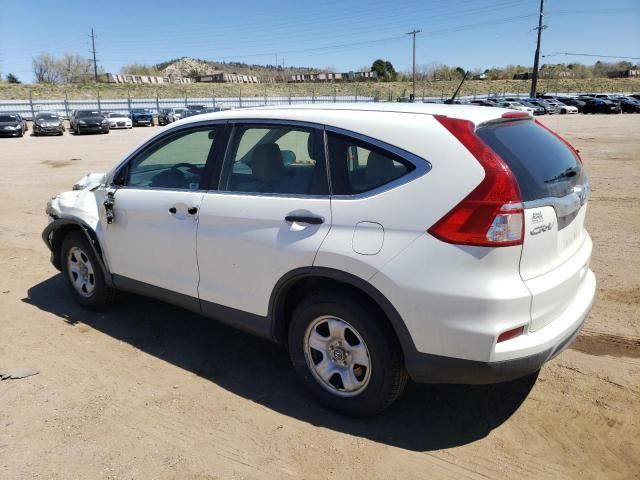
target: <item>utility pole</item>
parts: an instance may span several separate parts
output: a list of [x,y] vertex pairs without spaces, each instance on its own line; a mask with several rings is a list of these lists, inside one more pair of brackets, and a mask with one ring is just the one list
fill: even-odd
[[539,18],[537,30],[537,44],[535,53],[533,70],[532,75],[532,80],[530,94],[530,98],[535,98],[537,90],[537,86],[539,65],[540,49],[541,41],[541,34],[543,29],[547,27],[542,24],[544,14],[543,10],[544,6],[544,0],[540,0],[540,5]]
[[412,94],[411,101],[415,101],[415,78],[416,62],[415,58],[416,46],[416,34],[421,33],[421,30],[415,30],[415,29],[412,31],[407,33],[407,35],[412,35],[413,45],[413,55],[412,78]]
[[96,83],[98,80],[97,61],[96,57],[95,40],[95,36],[93,26],[91,29],[91,33],[92,51],[94,70],[94,79]]

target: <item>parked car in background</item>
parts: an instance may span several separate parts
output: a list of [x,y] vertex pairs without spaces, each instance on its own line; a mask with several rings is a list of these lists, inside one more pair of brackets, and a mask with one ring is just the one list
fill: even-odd
[[568,105],[564,103],[557,100],[545,100],[550,104],[555,107],[556,113],[565,114],[578,114],[578,108],[574,106]]
[[109,123],[110,129],[128,129],[132,128],[132,122],[131,118],[124,113],[120,112],[105,112],[104,115],[108,119]]
[[201,113],[205,113],[208,111],[208,107],[204,106],[206,105],[193,104],[189,104],[185,107],[189,110],[191,110],[196,111]]
[[22,137],[26,131],[25,124],[21,115],[12,113],[0,113],[0,136],[9,136]]
[[545,114],[552,114],[556,113],[556,107],[553,105],[547,102],[546,100],[538,98],[527,98],[529,99],[525,99],[525,101],[533,105],[538,106],[544,109]]
[[168,124],[169,123],[168,114],[169,114],[171,109],[167,108],[165,108],[159,110],[157,118],[159,126],[163,126]]
[[628,96],[637,100],[640,100],[640,93],[636,94],[631,94]]
[[557,97],[557,100],[566,105],[572,106],[577,108],[578,112],[582,112],[582,110],[586,102],[585,100],[576,98],[566,97]]
[[496,106],[496,102],[489,101],[485,99],[473,99],[468,102],[469,104],[479,106],[483,106],[494,107]]
[[409,378],[421,383],[498,383],[534,373],[567,347],[578,334],[594,300],[597,280],[589,267],[593,244],[584,226],[590,185],[579,154],[564,140],[524,112],[464,105],[374,104],[339,104],[239,110],[194,117],[160,131],[107,172],[88,175],[46,205],[50,222],[43,233],[54,266],[61,271],[70,295],[83,307],[95,309],[113,306],[116,289],[131,291],[170,302],[288,346],[293,368],[303,385],[326,406],[353,416],[373,415],[388,407],[402,392]]
[[185,108],[171,108],[168,113],[167,116],[169,123],[172,123],[176,121],[181,119],[183,114],[187,109]]
[[535,105],[529,102],[525,99],[520,97],[504,97],[504,101],[512,102],[516,102],[521,104],[534,110],[534,115],[544,115],[546,112],[544,108],[538,105]]
[[535,114],[535,108],[527,106],[524,105],[518,102],[513,102],[506,101],[502,102],[499,102],[497,105],[498,107],[527,112],[533,115]]
[[619,96],[613,98],[614,101],[619,104],[622,112],[625,113],[640,113],[640,100],[630,97]]
[[587,114],[590,113],[604,113],[609,114],[616,113],[620,113],[621,111],[620,105],[617,104],[608,100],[598,98],[588,99],[583,109],[583,113]]
[[130,110],[130,117],[132,122],[132,126],[154,126],[153,117],[153,113],[150,109],[142,108],[136,108]]
[[197,115],[201,113],[199,110],[191,109],[188,108],[184,110],[181,115],[181,119],[183,119]]
[[97,110],[75,110],[70,119],[70,124],[71,128],[76,135],[87,133],[98,133],[109,134],[109,122],[101,112]]
[[33,119],[33,136],[50,135],[63,135],[65,129],[63,121],[63,118],[56,113],[50,112],[38,112]]

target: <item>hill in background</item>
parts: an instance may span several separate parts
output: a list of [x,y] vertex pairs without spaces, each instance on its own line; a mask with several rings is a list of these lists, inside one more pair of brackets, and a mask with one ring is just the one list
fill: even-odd
[[334,70],[330,68],[321,69],[310,67],[289,67],[283,68],[282,66],[249,64],[241,62],[218,62],[184,57],[178,59],[174,59],[151,66],[137,64],[127,65],[122,68],[122,73],[141,75],[150,75],[184,77],[192,78],[198,76],[211,74],[219,72],[258,76],[262,82],[267,82],[271,79],[281,78],[285,75],[308,73]]

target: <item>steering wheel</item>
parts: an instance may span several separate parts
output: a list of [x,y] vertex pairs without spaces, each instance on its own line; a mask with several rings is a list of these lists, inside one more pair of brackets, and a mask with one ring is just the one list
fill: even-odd
[[199,169],[200,168],[190,163],[184,162],[179,162],[171,167],[170,170],[173,171],[179,171],[179,169],[185,167],[191,173],[197,173]]

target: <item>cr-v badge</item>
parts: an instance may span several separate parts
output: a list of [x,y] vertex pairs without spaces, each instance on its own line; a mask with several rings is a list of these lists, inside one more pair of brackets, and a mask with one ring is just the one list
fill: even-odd
[[530,232],[531,235],[537,235],[541,233],[543,233],[552,229],[554,225],[554,221],[552,221],[546,224],[534,227]]

